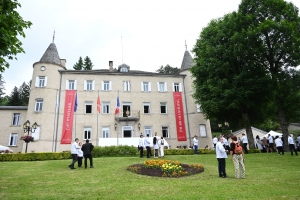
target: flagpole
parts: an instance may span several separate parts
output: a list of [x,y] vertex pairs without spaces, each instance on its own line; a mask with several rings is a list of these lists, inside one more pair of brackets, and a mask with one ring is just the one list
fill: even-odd
[[55,150],[54,147],[55,141],[55,137],[56,123],[56,119],[55,121],[56,118],[58,106],[58,90],[57,88],[56,95],[56,101],[55,108],[54,123],[53,135],[52,146],[52,152],[56,151]]
[[[74,127],[75,125],[74,129],[74,133],[75,137],[73,138],[76,138],[76,119],[77,113],[76,115],[77,111],[77,107],[76,107],[75,118],[75,123]],[[77,91],[76,89],[75,101],[78,105],[78,101]],[[77,106],[77,105],[73,105],[75,106]]]
[[[118,126],[117,126],[117,146],[119,146],[119,133],[118,133]],[[117,105],[120,100],[119,98],[119,90],[118,90]],[[118,114],[120,113],[120,110]],[[118,106],[118,105],[117,106]],[[119,108],[120,109],[120,108]]]
[[98,106],[99,91],[98,89],[97,105],[97,131],[96,142],[96,146],[99,146],[99,142],[98,133],[98,112],[99,114],[98,108],[99,104]]

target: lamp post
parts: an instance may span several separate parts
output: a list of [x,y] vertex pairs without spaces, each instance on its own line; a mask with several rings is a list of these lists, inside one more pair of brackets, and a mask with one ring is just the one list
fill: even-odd
[[[34,133],[37,128],[37,126],[38,126],[36,122],[31,126],[33,127],[30,127],[30,121],[28,120],[23,124],[23,129],[25,134],[27,132],[28,134],[26,135],[29,135],[29,132]],[[29,141],[28,142],[24,141],[26,142],[26,146],[25,153],[27,153],[27,149]]]

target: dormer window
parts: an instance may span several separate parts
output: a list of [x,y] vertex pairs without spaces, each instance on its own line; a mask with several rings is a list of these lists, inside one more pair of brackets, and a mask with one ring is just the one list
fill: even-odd
[[120,70],[120,72],[128,72],[128,68],[124,67],[123,66]]

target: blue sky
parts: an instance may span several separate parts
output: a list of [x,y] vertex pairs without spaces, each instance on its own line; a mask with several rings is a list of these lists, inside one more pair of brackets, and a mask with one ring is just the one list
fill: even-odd
[[[24,20],[33,22],[32,28],[25,30],[26,38],[20,38],[26,54],[17,54],[18,61],[10,61],[10,67],[3,74],[7,96],[11,93],[14,86],[19,87],[24,81],[28,82],[32,79],[33,63],[38,62],[51,42],[55,29],[55,43],[60,57],[67,60],[67,69],[73,69],[73,65],[77,62],[80,56],[84,57],[89,56],[94,64],[93,69],[108,69],[108,61],[114,61],[114,68],[125,62],[133,70],[155,71],[162,65],[169,65],[180,68],[185,49],[185,40],[189,51],[192,49],[202,29],[213,19],[221,17],[225,14],[237,10],[241,0],[154,0],[150,1],[142,0],[63,0],[19,0],[22,6],[18,11]],[[295,5],[300,9],[300,0],[292,0]]]

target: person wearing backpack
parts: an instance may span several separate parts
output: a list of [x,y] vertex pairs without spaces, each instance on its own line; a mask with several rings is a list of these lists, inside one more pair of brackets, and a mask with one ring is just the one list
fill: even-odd
[[235,178],[239,179],[240,178],[245,178],[245,172],[244,159],[244,155],[242,146],[237,142],[237,138],[236,136],[232,136],[231,139],[232,139],[232,143],[230,145],[230,160],[232,160],[234,165],[235,171]]

